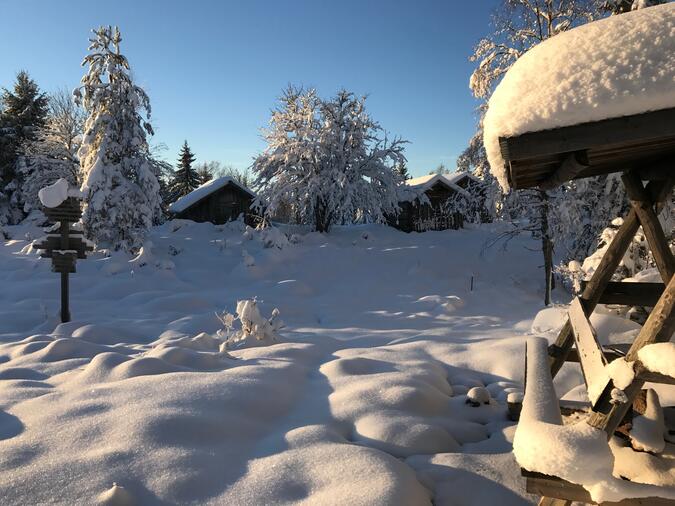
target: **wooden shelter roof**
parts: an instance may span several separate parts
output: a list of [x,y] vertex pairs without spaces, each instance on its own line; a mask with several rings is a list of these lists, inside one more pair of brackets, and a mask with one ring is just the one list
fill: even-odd
[[506,165],[507,177],[512,188],[519,189],[538,187],[552,188],[568,180],[628,170],[668,165],[675,174],[675,107],[656,111],[529,133],[499,139],[501,153]]

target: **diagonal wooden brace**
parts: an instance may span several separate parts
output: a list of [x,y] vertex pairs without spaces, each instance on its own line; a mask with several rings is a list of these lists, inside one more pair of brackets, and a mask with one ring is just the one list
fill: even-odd
[[[675,330],[675,277],[672,277],[663,294],[652,311],[626,356],[626,361],[636,361],[638,357],[638,351],[646,345],[670,341]],[[612,391],[614,387],[610,380],[594,407],[592,412],[588,419],[589,424],[607,432],[609,438],[612,435],[632,404],[633,401],[645,382],[640,376],[636,376],[629,386],[624,391],[626,402],[617,402],[612,400]]]
[[[588,317],[593,312],[612,277],[616,271],[640,225],[636,210],[633,206],[628,213],[609,246],[593,275],[586,285],[581,297],[584,311]],[[568,319],[563,326],[555,342],[549,349],[549,362],[553,378],[563,365],[574,343],[572,327]],[[643,191],[650,197],[650,201],[656,204],[657,209],[669,195],[675,183],[675,176],[667,180],[651,181]]]
[[668,283],[675,272],[675,258],[672,254],[657,215],[653,207],[653,203],[645,190],[639,177],[634,173],[625,173],[622,177],[623,182],[628,194],[632,206],[642,227],[656,264],[664,283]]

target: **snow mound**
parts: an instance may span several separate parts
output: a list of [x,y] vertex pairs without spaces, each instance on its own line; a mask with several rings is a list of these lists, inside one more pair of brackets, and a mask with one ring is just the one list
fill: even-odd
[[426,422],[422,417],[409,417],[383,412],[368,415],[357,420],[355,424],[355,437],[357,441],[382,450],[397,457],[405,457],[418,454],[425,454],[455,452],[459,451],[460,445],[443,427]]
[[[595,21],[556,35],[532,48],[516,61],[492,94],[484,121],[484,143],[492,171],[504,189],[509,187],[504,160],[500,152],[499,138],[657,110],[675,106],[675,3],[669,3]],[[621,40],[621,49],[617,50],[616,40]]]
[[658,343],[645,346],[638,351],[638,358],[648,370],[672,377],[675,377],[675,343],[670,342]]
[[112,487],[101,494],[98,498],[97,505],[104,506],[135,506],[137,503],[131,494],[125,488],[114,483]]

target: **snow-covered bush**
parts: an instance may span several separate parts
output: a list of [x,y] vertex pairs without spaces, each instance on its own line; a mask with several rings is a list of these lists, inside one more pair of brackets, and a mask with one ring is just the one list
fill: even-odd
[[[223,349],[233,349],[271,345],[279,341],[278,331],[284,326],[279,317],[279,310],[275,308],[269,319],[263,317],[258,307],[256,299],[246,299],[237,302],[236,316],[226,312],[217,316],[225,328],[218,331],[218,335],[226,340],[223,344]],[[234,327],[238,320],[240,324],[240,329],[235,331]]]
[[83,106],[87,114],[84,137],[79,152],[83,177],[82,189],[85,205],[82,221],[86,235],[100,245],[105,244],[115,249],[132,250],[141,246],[148,230],[161,216],[160,188],[157,176],[159,170],[149,151],[146,134],[153,134],[151,126],[140,114],[144,110],[148,119],[150,115],[149,98],[143,89],[133,84],[128,60],[118,51],[122,36],[117,28],[101,27],[95,31],[83,64],[89,67],[87,74],[82,78],[82,86],[74,91],[76,101]]
[[273,248],[282,249],[289,245],[289,240],[287,236],[278,228],[273,226],[268,226],[260,230],[260,238],[264,248]]

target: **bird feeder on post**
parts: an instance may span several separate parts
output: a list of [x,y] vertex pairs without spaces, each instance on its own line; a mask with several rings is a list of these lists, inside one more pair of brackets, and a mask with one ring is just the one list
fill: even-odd
[[35,248],[41,250],[41,258],[52,258],[52,271],[60,273],[61,277],[61,322],[65,323],[70,321],[69,298],[69,274],[75,272],[76,259],[85,259],[87,252],[93,250],[91,243],[84,238],[81,230],[76,229],[72,225],[80,220],[82,214],[80,202],[79,192],[68,190],[68,184],[66,180],[60,178],[55,184],[40,191],[40,197],[45,215],[56,224],[49,231],[48,235],[34,244]]

